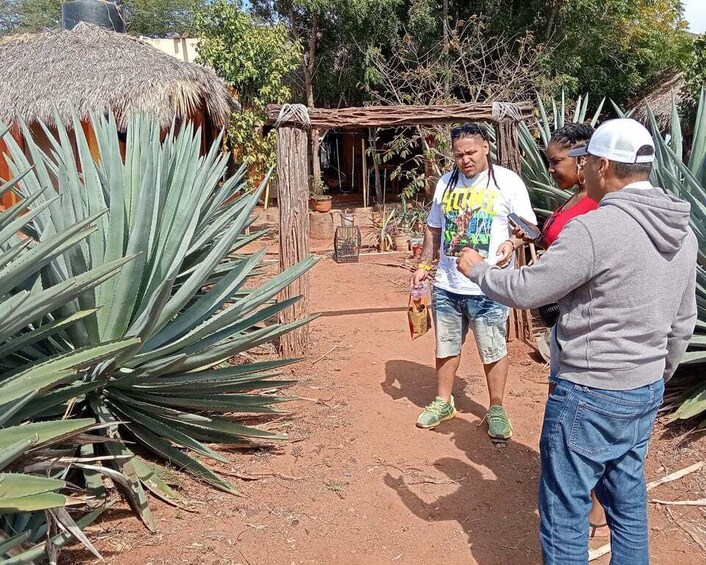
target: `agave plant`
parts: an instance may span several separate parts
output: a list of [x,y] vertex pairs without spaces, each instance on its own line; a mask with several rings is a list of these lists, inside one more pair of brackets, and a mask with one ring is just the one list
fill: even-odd
[[[195,457],[225,461],[209,444],[243,445],[255,439],[280,439],[284,436],[234,422],[233,413],[268,414],[288,398],[254,391],[282,387],[291,382],[277,379],[279,369],[294,360],[275,360],[249,364],[228,362],[250,348],[269,342],[310,320],[306,319],[285,325],[276,323],[276,316],[298,298],[277,302],[276,295],[315,263],[311,258],[261,284],[251,282],[265,250],[247,256],[240,251],[263,233],[245,234],[261,190],[238,197],[244,171],[222,183],[227,158],[218,152],[219,142],[203,155],[200,132],[189,125],[163,133],[151,118],[135,115],[129,122],[125,146],[121,153],[120,133],[113,116],[91,118],[101,159],[95,162],[78,118],[68,127],[57,118],[55,128],[43,127],[52,148],[43,151],[24,126],[25,150],[7,135],[11,169],[16,178],[28,169],[17,185],[30,203],[40,243],[51,241],[69,225],[91,220],[96,229],[71,249],[46,261],[41,271],[41,283],[51,288],[110,264],[123,264],[118,275],[82,292],[69,304],[56,304],[55,317],[73,321],[58,334],[42,337],[28,347],[0,348],[0,366],[11,371],[19,362],[36,362],[47,354],[60,354],[131,339],[131,345],[105,361],[96,363],[62,388],[32,398],[9,420],[10,424],[28,417],[51,418],[67,414],[96,419],[105,426],[103,433],[113,441],[86,446],[81,455],[114,457],[106,462],[127,477],[125,496],[149,528],[156,529],[143,487],[174,503],[183,502],[159,477],[159,467],[149,467],[132,453],[125,440],[134,440],[158,456],[225,491],[236,493],[236,488]],[[86,479],[95,494],[102,490],[101,481],[87,473]]]
[[[688,154],[682,136],[682,126],[676,102],[672,100],[671,130],[669,136],[663,137],[657,133],[659,129],[653,113],[648,112],[652,130],[655,134],[657,156],[653,170],[652,182],[691,203],[691,226],[697,237],[699,244],[696,293],[698,313],[696,329],[682,363],[687,369],[691,366],[700,366],[691,372],[687,371],[685,377],[668,399],[667,407],[679,406],[670,419],[679,421],[706,413],[706,381],[698,375],[706,363],[706,98],[706,92],[702,91],[700,98],[690,146]],[[702,425],[706,426],[706,419]]]
[[[0,559],[4,563],[31,563],[45,553],[51,556],[72,537],[78,539],[98,555],[81,531],[81,526],[88,524],[104,510],[102,505],[76,522],[64,508],[68,505],[84,505],[87,496],[68,484],[65,474],[73,467],[84,465],[99,473],[106,471],[99,460],[76,457],[81,435],[97,427],[95,418],[53,420],[32,423],[20,418],[17,425],[5,427],[37,395],[48,394],[77,377],[88,367],[102,362],[135,345],[139,341],[133,338],[102,344],[96,347],[70,351],[63,355],[47,356],[35,349],[35,363],[24,362],[21,355],[16,355],[12,368],[6,367],[0,375]],[[36,217],[46,206],[38,206],[30,212],[23,213],[32,200],[19,202],[8,210],[0,210],[0,309],[4,322],[0,332],[0,350],[5,355],[23,350],[33,350],[42,339],[54,338],[67,327],[95,311],[80,311],[63,319],[54,315],[58,305],[65,304],[117,274],[125,260],[111,262],[52,287],[44,287],[40,282],[42,268],[95,232],[94,220],[98,215],[65,227],[52,238],[42,241],[32,237],[18,237],[19,230],[37,233]],[[0,186],[0,196],[16,188],[26,175],[26,170]],[[50,534],[58,524],[66,533]],[[49,534],[52,544],[43,541]],[[114,478],[121,479],[118,473],[113,472]]]
[[[78,539],[100,559],[99,554],[81,530],[103,512],[107,506],[101,504],[91,512],[87,512],[76,522],[65,507],[70,506],[85,507],[91,498],[79,491],[66,480],[66,473],[74,466],[82,466],[102,471],[106,470],[97,461],[75,457],[78,439],[81,434],[96,428],[95,421],[90,418],[30,423],[0,429],[0,558],[4,564],[31,563],[45,555],[52,557],[62,546],[73,538]],[[52,533],[57,524],[66,534]],[[0,421],[7,418],[4,414]]]

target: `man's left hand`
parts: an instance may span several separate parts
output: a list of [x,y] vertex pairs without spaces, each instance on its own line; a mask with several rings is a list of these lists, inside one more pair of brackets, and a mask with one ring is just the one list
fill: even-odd
[[473,249],[466,247],[461,250],[457,258],[457,268],[464,276],[469,277],[471,271],[475,265],[484,261],[483,257]]

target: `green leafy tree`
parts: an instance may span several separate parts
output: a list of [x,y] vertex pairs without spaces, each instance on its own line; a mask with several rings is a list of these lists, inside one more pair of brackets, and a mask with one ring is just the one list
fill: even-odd
[[290,39],[287,29],[282,24],[259,24],[235,2],[218,0],[199,13],[196,19],[196,28],[201,39],[199,46],[199,61],[211,67],[234,89],[242,107],[233,113],[228,129],[229,139],[237,159],[247,164],[250,169],[252,180],[258,181],[268,168],[274,164],[276,143],[275,136],[261,134],[267,104],[291,102],[292,94],[287,78],[300,64],[302,50],[299,43]]
[[[253,12],[267,22],[284,22],[293,39],[302,44],[300,86],[308,107],[331,107],[362,104],[366,99],[360,85],[364,78],[368,64],[365,53],[374,45],[391,45],[399,31],[397,11],[403,0],[252,0]],[[316,195],[322,192],[320,164],[318,158],[311,158],[312,192]],[[313,129],[310,136],[310,156],[317,156],[319,151],[319,132]]]
[[318,106],[322,107],[359,104],[366,100],[359,86],[363,79],[367,63],[365,52],[371,46],[385,47],[393,45],[401,31],[399,12],[404,0],[253,0],[251,4],[254,14],[266,21],[284,23],[294,39],[303,45],[300,86],[303,90],[308,107]]
[[405,0],[399,11],[399,17],[405,32],[426,45],[436,42],[448,43],[449,24],[458,20],[466,21],[475,16],[488,20],[488,37],[522,37],[529,33],[533,35],[536,48],[541,43],[550,55],[544,59],[546,74],[560,78],[557,84],[572,93],[591,91],[624,103],[659,80],[663,73],[682,68],[689,56],[691,44],[683,17],[683,2],[679,0],[514,0],[483,0],[471,3],[463,0]]
[[17,32],[36,32],[48,29],[54,29],[60,27],[61,23],[61,0],[7,0],[0,5],[3,13],[0,19],[6,20],[11,24],[2,30],[6,33]]
[[132,34],[156,37],[162,37],[194,32],[193,26],[196,12],[206,4],[206,0],[123,0],[121,4],[127,25],[127,31]]
[[549,65],[550,70],[560,75],[571,91],[591,92],[608,97],[619,103],[624,103],[652,84],[667,71],[681,68],[688,57],[691,42],[685,30],[686,24],[682,17],[682,2],[678,0],[580,0],[571,3],[561,2],[557,12],[556,25],[549,40],[557,46]]
[[693,40],[693,47],[686,64],[684,73],[686,97],[682,108],[687,114],[689,120],[694,121],[696,118],[696,112],[700,96],[706,82],[706,32]]

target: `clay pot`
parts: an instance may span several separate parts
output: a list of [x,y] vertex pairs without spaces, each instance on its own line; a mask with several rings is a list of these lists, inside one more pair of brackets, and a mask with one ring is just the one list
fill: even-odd
[[409,236],[405,234],[401,234],[394,237],[394,246],[397,251],[408,251],[409,249],[410,240]]
[[310,198],[310,205],[312,210],[319,212],[325,213],[330,211],[332,206],[332,200],[331,196],[326,195],[324,196],[318,196]]
[[411,245],[411,249],[413,254],[413,257],[417,259],[421,258],[423,247],[423,239],[414,239],[410,241]]

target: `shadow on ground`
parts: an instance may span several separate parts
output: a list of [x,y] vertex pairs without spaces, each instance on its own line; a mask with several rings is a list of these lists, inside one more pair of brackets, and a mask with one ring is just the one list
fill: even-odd
[[[480,565],[520,564],[541,563],[538,535],[538,517],[536,511],[537,483],[539,472],[539,454],[528,446],[512,441],[504,448],[495,447],[489,439],[485,425],[480,423],[487,409],[463,393],[464,382],[457,378],[454,394],[457,410],[462,414],[471,414],[477,418],[469,422],[466,416],[444,422],[434,431],[418,430],[413,440],[434,442],[437,434],[449,435],[460,453],[460,457],[442,457],[433,463],[435,469],[455,483],[455,490],[428,502],[430,496],[420,497],[418,486],[406,484],[403,477],[388,473],[384,478],[385,484],[396,491],[409,510],[417,516],[427,521],[456,521],[467,536],[470,554]],[[386,363],[386,378],[382,385],[383,390],[395,400],[406,398],[420,408],[428,404],[435,394],[435,372],[433,367],[403,360],[393,360]],[[455,556],[452,562],[460,562],[464,556]]]

